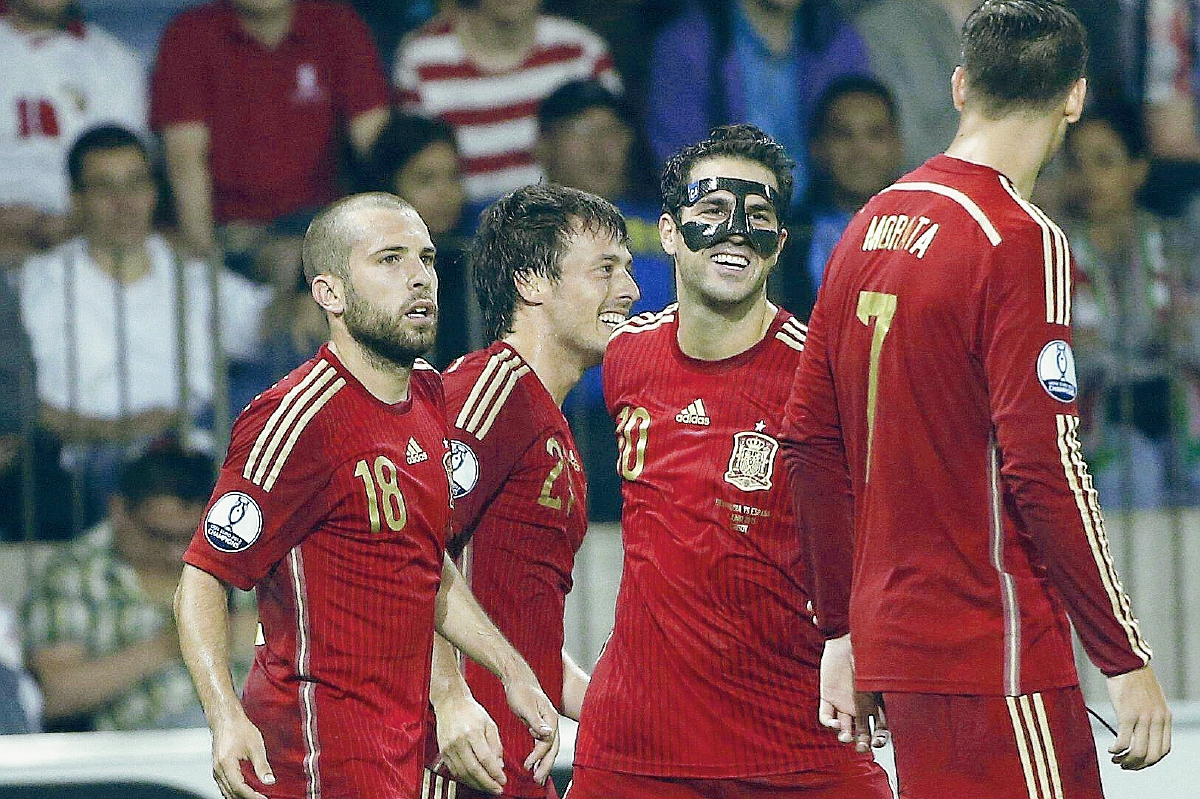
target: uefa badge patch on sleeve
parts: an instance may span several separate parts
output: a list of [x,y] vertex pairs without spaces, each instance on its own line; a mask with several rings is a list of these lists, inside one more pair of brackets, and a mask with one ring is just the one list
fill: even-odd
[[1051,397],[1061,402],[1067,403],[1075,400],[1078,394],[1078,385],[1073,351],[1069,343],[1063,340],[1054,340],[1045,345],[1038,356],[1036,368],[1039,382]]
[[253,498],[241,491],[232,491],[221,496],[210,508],[204,522],[205,536],[211,546],[221,552],[232,553],[244,551],[254,544],[261,534],[263,526],[263,517],[261,509]]
[[468,494],[477,484],[480,473],[480,466],[478,458],[471,448],[466,444],[458,440],[450,440],[451,482],[452,499],[456,500]]

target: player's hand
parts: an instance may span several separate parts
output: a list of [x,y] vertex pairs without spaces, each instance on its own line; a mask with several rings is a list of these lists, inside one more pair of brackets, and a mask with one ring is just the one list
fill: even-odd
[[1169,753],[1171,746],[1171,713],[1162,690],[1151,667],[1147,665],[1136,670],[1108,678],[1107,685],[1111,701],[1117,715],[1119,725],[1117,741],[1108,749],[1114,763],[1126,770],[1138,770],[1155,764]]
[[532,772],[535,780],[544,785],[550,774],[559,748],[558,725],[559,717],[556,709],[542,690],[531,670],[527,670],[526,674],[505,683],[506,696],[511,709],[528,727],[535,742],[534,748],[523,764],[525,769]]
[[856,692],[854,688],[854,663],[850,635],[826,641],[820,667],[820,687],[819,720],[823,726],[837,731],[839,741],[847,744],[854,743],[858,751],[865,753],[872,747],[883,747],[889,738],[885,715],[876,695]]
[[241,761],[250,761],[258,780],[267,785],[274,785],[275,779],[267,758],[264,743],[260,732],[246,716],[239,706],[225,718],[212,724],[213,752],[213,775],[225,799],[267,799],[264,795],[256,791],[245,782],[241,769]]
[[493,794],[500,794],[506,781],[502,753],[502,745],[497,726],[482,706],[470,694],[451,700],[445,700],[436,707],[437,737],[441,762],[445,763],[456,780],[478,790]]

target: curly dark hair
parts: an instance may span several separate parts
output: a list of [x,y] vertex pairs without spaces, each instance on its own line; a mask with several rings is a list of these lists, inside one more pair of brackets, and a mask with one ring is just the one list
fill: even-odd
[[628,244],[628,235],[624,219],[619,210],[607,200],[583,191],[550,183],[520,187],[492,203],[484,212],[468,253],[468,266],[482,313],[486,333],[491,340],[499,339],[511,332],[516,309],[523,300],[517,288],[517,279],[538,275],[554,281],[561,277],[561,259],[573,234],[581,230],[609,234],[613,239]]
[[793,170],[796,164],[780,144],[756,126],[748,124],[720,125],[711,131],[709,137],[699,143],[686,147],[669,158],[663,169],[660,185],[664,211],[676,217],[685,203],[690,171],[697,162],[713,157],[735,157],[759,163],[774,174],[779,192],[779,211],[782,216],[790,204],[794,185]]

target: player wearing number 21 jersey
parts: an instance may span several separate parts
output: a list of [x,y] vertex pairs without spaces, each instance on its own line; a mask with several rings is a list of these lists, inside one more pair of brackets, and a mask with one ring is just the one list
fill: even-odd
[[[560,404],[586,371],[600,363],[610,337],[639,296],[632,274],[626,227],[618,209],[600,197],[551,183],[522,187],[493,202],[483,214],[469,257],[482,317],[493,343],[454,362],[444,373],[451,438],[454,509],[450,554],[459,556],[473,595],[516,649],[526,658],[551,701],[566,716],[577,719],[589,679],[563,649],[565,599],[572,587],[572,569],[587,528],[587,484],[574,440]],[[427,775],[424,799],[472,799],[499,790],[512,797],[558,797],[553,783],[541,784],[521,766],[533,745],[527,725],[511,713],[498,680],[473,663],[464,663],[465,687],[440,641],[435,646],[431,697],[437,716],[437,757],[455,779],[437,769]],[[467,688],[493,721],[503,752],[487,734],[471,740],[471,704],[460,701]]]

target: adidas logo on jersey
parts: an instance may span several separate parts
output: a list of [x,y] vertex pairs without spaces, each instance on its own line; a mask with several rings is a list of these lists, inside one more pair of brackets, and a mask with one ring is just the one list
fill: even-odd
[[702,399],[696,399],[680,412],[676,415],[675,420],[680,423],[693,425],[708,426],[711,424],[711,420],[706,413]]
[[406,449],[406,459],[408,464],[411,465],[425,461],[429,459],[428,455],[419,445],[414,438],[410,437]]

